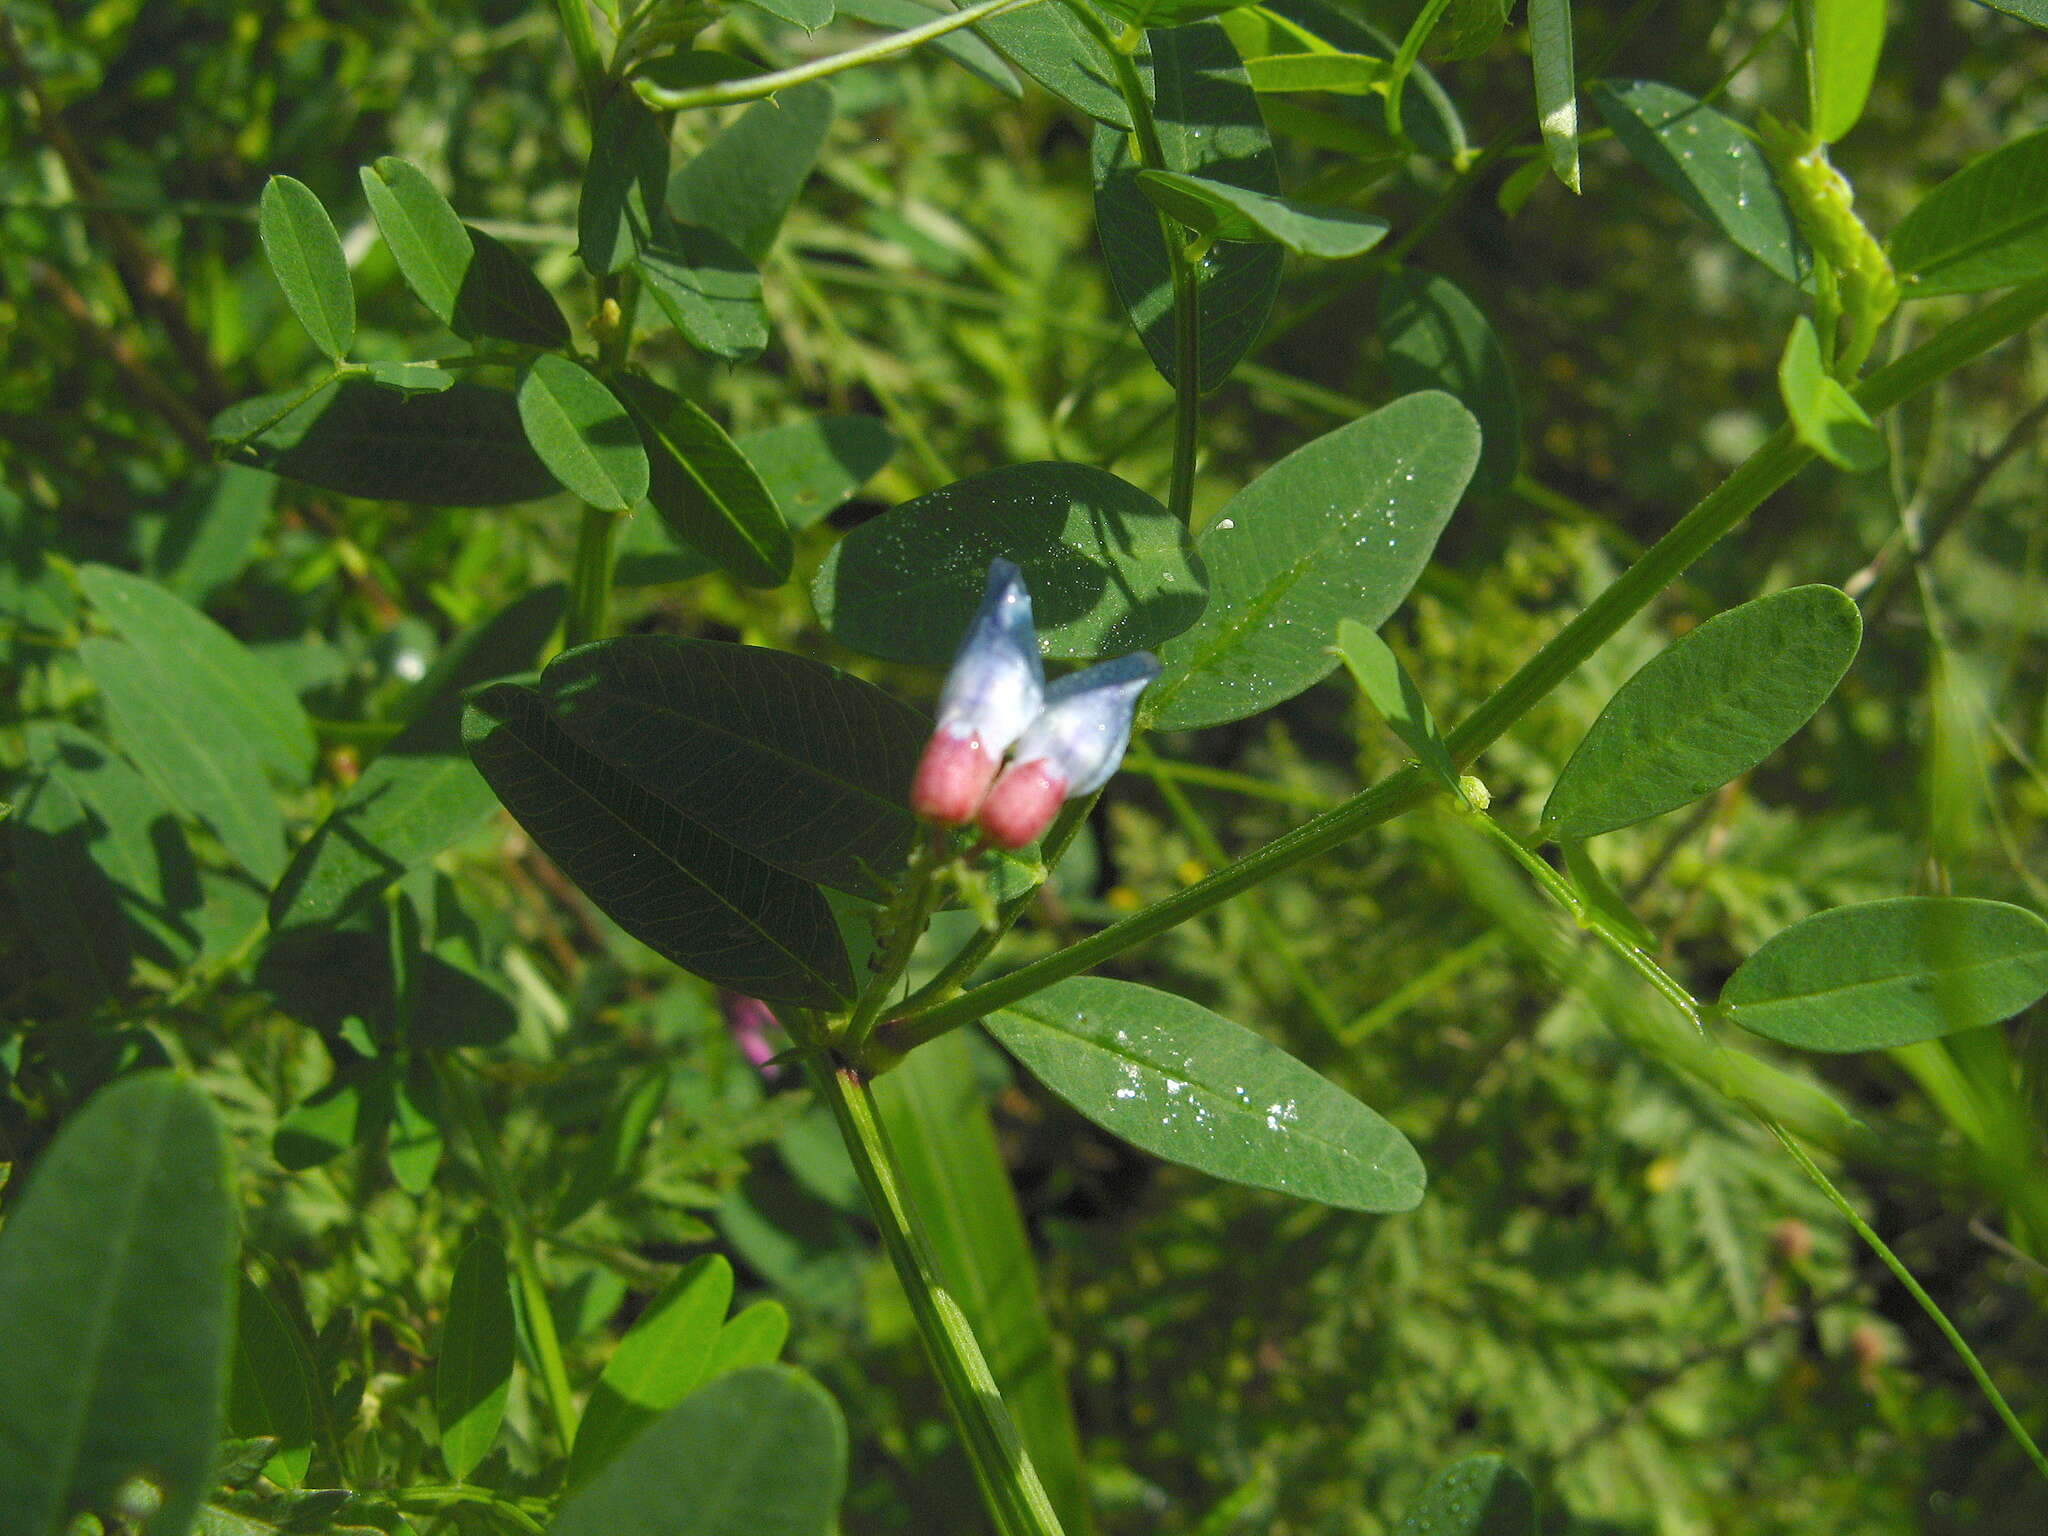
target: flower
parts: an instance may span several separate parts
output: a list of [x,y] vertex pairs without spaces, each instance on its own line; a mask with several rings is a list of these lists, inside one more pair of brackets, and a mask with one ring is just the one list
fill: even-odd
[[778,1052],[766,1033],[779,1027],[779,1022],[767,1004],[755,998],[732,992],[723,992],[720,996],[720,1005],[733,1041],[748,1060],[771,1083],[780,1075],[780,1067],[771,1063]]
[[1137,698],[1159,674],[1161,664],[1148,652],[1136,652],[1059,679],[1046,689],[1042,709],[1015,743],[1011,762],[980,804],[979,823],[991,841],[1006,849],[1019,849],[1042,834],[1066,799],[1090,794],[1106,782],[1120,762],[1128,745]]
[[1044,696],[1043,670],[1032,620],[1031,600],[1018,565],[1000,558],[991,561],[985,597],[959,648],[939,700],[937,725],[920,761],[910,791],[910,807],[920,815],[945,825],[963,825],[972,821],[998,771],[1005,754],[1038,715]]

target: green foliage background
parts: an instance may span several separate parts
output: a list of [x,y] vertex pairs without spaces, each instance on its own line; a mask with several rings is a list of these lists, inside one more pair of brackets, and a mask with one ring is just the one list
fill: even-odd
[[[1452,817],[1423,813],[1379,831],[1126,957],[1111,969],[1251,1023],[1387,1113],[1422,1150],[1432,1187],[1414,1215],[1366,1219],[1211,1182],[1114,1145],[977,1043],[1003,1149],[1016,1176],[1107,1532],[1384,1532],[1437,1465],[1495,1448],[1537,1482],[1551,1531],[2036,1531],[2047,1500],[1934,1331],[1759,1130],[1643,1049],[1648,995],[1575,942]],[[429,168],[461,213],[526,255],[581,329],[590,317],[572,250],[586,130],[552,10],[527,4],[23,4],[10,17],[45,92],[105,185],[77,186],[17,90],[0,116],[0,658],[10,685],[0,764],[21,771],[39,729],[102,722],[72,645],[86,620],[62,561],[140,568],[204,604],[299,692],[321,738],[320,781],[278,791],[294,830],[317,823],[395,702],[451,637],[568,567],[572,514],[561,502],[475,512],[341,499],[211,466],[202,423],[229,401],[295,384],[316,361],[261,259],[252,214],[271,173],[299,177],[334,210],[353,263],[364,358],[414,358],[428,329],[368,224],[354,168],[393,153]],[[1494,803],[1530,821],[1583,728],[1622,679],[1691,624],[1765,588],[1870,574],[1864,651],[1830,706],[1765,768],[1704,804],[1608,837],[1601,854],[1679,972],[1705,995],[1770,933],[1818,907],[1921,889],[2048,903],[2048,606],[2038,447],[1972,471],[2048,386],[2039,337],[2007,348],[1895,417],[1887,471],[1807,471],[1486,757]],[[679,1263],[713,1244],[794,1316],[789,1351],[839,1397],[854,1436],[848,1532],[971,1529],[972,1487],[827,1121],[739,1060],[710,993],[611,928],[500,819],[402,888],[438,953],[484,978],[461,1023],[495,1044],[472,1058],[526,1203],[567,1213],[543,1261],[579,1381]],[[623,626],[805,650],[921,699],[930,675],[853,658],[821,635],[803,593],[838,528],[976,470],[1046,457],[1099,465],[1155,490],[1167,477],[1167,395],[1111,295],[1095,245],[1085,130],[1035,87],[1011,101],[934,54],[838,77],[824,156],[766,265],[771,347],[747,367],[654,346],[648,360],[740,433],[813,409],[881,414],[904,446],[853,507],[798,535],[798,581],[763,593],[712,576],[622,594]],[[1413,259],[1464,288],[1505,341],[1528,443],[1512,485],[1467,499],[1393,633],[1440,717],[1461,716],[1776,424],[1776,358],[1797,298],[1601,140],[1587,144],[1582,199],[1547,180],[1512,217],[1440,162],[1394,167],[1372,207],[1400,233],[1443,211]],[[104,989],[49,961],[33,870],[1,884],[0,1158],[25,1165],[92,1089],[138,1061],[187,1067],[230,1117],[251,1275],[307,1344],[318,1393],[312,1487],[395,1488],[434,1480],[433,1346],[457,1257],[484,1204],[430,1113],[402,1094],[388,1132],[294,1172],[277,1161],[285,1117],[328,1083],[343,1019],[284,967],[243,963],[264,896],[203,853],[186,936]],[[1808,1069],[1880,1129],[1848,1175],[1868,1213],[1976,1344],[2024,1418],[2048,1413],[2047,1230],[2028,1226],[2022,1184],[2040,1180],[2048,1017],[2039,1006],[1996,1038],[1958,1038],[1949,1054],[1810,1061]],[[1400,763],[1402,752],[1337,679],[1252,722],[1159,738],[1133,763],[1015,959],[1168,892]],[[1895,27],[1869,113],[1837,157],[1880,230],[1961,163],[2037,126],[2042,36],[1990,9],[1940,2]],[[1290,269],[1276,323],[1246,369],[1208,403],[1197,521],[1278,455],[1399,392],[1378,334],[1379,278],[1342,264]],[[1581,50],[1625,36],[1608,73],[1706,90],[1760,42],[1728,93],[1745,110],[1796,96],[1777,5],[1647,0],[1579,6]],[[1529,154],[1527,59],[1507,40],[1441,70],[1478,143],[1510,132]],[[189,339],[130,307],[91,216],[111,211],[168,265],[192,319]],[[494,1475],[513,1488],[539,1470],[537,1387],[520,1375]],[[645,1141],[607,1162],[616,1106],[648,1077],[663,1085]],[[1998,1082],[2018,1121],[1973,1120],[1943,1087],[1955,1074]],[[1898,529],[1943,526],[1956,524],[1916,568]],[[1290,187],[1329,162],[1283,146]],[[739,11],[729,36],[772,35]]]

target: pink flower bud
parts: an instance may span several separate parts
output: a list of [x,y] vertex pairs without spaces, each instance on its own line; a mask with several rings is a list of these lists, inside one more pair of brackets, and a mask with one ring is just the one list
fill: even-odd
[[732,992],[722,992],[720,1001],[729,1032],[741,1052],[762,1075],[765,1080],[772,1082],[780,1075],[780,1067],[768,1065],[778,1052],[766,1031],[779,1028],[779,1023],[767,1004],[757,999]]
[[1037,839],[1052,822],[1068,794],[1068,782],[1041,758],[1030,762],[1015,764],[1005,771],[980,806],[979,824],[992,842],[1006,850],[1017,850]]
[[1127,749],[1137,698],[1159,673],[1159,663],[1151,654],[1140,651],[1055,681],[1046,691],[1044,706],[1014,747],[1012,765],[999,777],[981,807],[980,824],[992,841],[1007,849],[1017,849],[1041,836],[1065,799],[1093,793],[1111,776]]
[[1043,673],[1032,619],[1031,602],[1018,566],[1000,557],[991,562],[984,600],[958,651],[939,699],[937,726],[921,760],[909,794],[913,811],[940,823],[958,825],[972,821],[1006,752],[1038,714],[1044,695]]

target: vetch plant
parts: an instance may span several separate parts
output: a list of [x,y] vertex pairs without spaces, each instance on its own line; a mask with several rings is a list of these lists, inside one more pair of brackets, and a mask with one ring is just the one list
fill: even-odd
[[[2048,1260],[2048,1182],[2032,1036],[2002,1027],[2048,997],[2038,698],[2042,546],[2015,491],[1980,544],[1949,538],[2048,414],[2024,409],[1988,447],[1949,422],[1980,360],[2048,315],[2048,135],[2008,135],[1995,102],[1931,145],[1876,205],[1908,208],[1886,239],[1848,178],[1889,174],[1850,134],[1926,91],[1883,82],[1884,7],[1830,0],[1725,20],[1745,51],[1657,81],[1606,76],[1656,8],[1616,10],[1582,72],[1568,2],[1369,5],[1307,0],[992,0],[941,12],[903,0],[558,0],[552,15],[420,51],[448,83],[563,60],[505,133],[544,184],[492,195],[462,160],[491,134],[365,115],[414,153],[263,178],[249,238],[276,287],[208,268],[216,338],[98,180],[45,75],[75,58],[0,21],[39,146],[113,253],[83,291],[50,248],[26,267],[180,457],[120,462],[0,412],[30,451],[4,513],[13,987],[0,1074],[9,1180],[0,1239],[0,1536],[227,1529],[747,1536],[902,1530],[947,1500],[950,1443],[997,1533],[1322,1528],[1407,1506],[1413,1531],[1534,1532],[1531,1478],[1454,1436],[1508,1438],[1561,1521],[1705,1528],[1731,1477],[1701,1450],[1698,1507],[1671,1505],[1651,1441],[1709,1413],[1646,1414],[1641,1399],[1710,1373],[1747,1438],[1769,1400],[1803,1436],[1785,1504],[1813,1510],[1837,1418],[1923,1451],[1976,1409],[1885,1388],[1867,1422],[1775,1358],[1859,1326],[1934,1329],[1997,1422],[1936,1465],[2047,1478],[2022,1357],[1984,1364],[1920,1270],[1935,1231],[1981,1230],[1972,1264]],[[1617,477],[1611,454],[1682,406],[1593,349],[1584,288],[1631,324],[1658,310],[1740,398]],[[1620,285],[1694,217],[1742,328]],[[1154,1401],[1121,1394],[1196,1325],[1226,1341]],[[894,1369],[914,1336],[953,1430],[934,1437]],[[70,513],[204,473],[203,494],[99,520]],[[2032,1280],[2009,1277],[1983,1328],[2018,1353]],[[1874,1223],[1825,1162],[1908,1191]],[[1687,1306],[1726,1294],[1730,1326],[1697,1350]],[[1791,1210],[1865,1244],[1776,1243]],[[358,116],[302,74],[308,126]],[[1206,1504],[1168,1497],[1154,1462],[1195,1469]],[[1878,1232],[1912,1200],[1925,1207],[1898,1252]],[[119,293],[146,344],[98,328]]]

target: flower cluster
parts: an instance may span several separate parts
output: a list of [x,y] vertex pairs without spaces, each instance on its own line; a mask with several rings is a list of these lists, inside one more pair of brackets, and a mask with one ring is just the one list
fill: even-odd
[[984,602],[964,637],[940,697],[937,724],[917,770],[909,796],[913,810],[935,822],[956,826],[976,821],[990,841],[1006,849],[1022,848],[1043,833],[1066,799],[1093,793],[1113,774],[1127,747],[1137,698],[1159,673],[1159,662],[1147,652],[1134,653],[1045,684],[1029,599],[1019,567],[1005,559],[992,560]]

